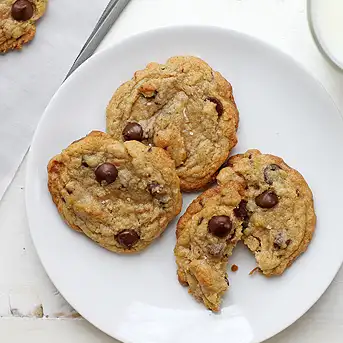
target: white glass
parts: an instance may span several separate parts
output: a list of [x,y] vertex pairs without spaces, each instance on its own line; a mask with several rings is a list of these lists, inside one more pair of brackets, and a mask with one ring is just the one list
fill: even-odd
[[343,71],[343,0],[308,0],[308,19],[312,34],[317,45],[323,56],[342,71]]

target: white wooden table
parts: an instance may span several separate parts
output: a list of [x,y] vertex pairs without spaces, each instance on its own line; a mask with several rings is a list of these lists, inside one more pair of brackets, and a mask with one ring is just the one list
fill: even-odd
[[[25,187],[25,160],[0,205],[0,342],[9,343],[23,342],[48,343],[61,342],[108,343],[116,341],[102,333],[82,318],[70,307],[51,283],[41,265],[31,241],[25,211],[24,197]],[[242,31],[258,37],[276,46],[291,55],[308,69],[324,86],[332,96],[339,108],[343,111],[343,73],[339,73],[326,62],[317,50],[311,37],[307,24],[305,0],[133,0],[101,45],[101,49],[127,36],[147,29],[174,24],[205,24],[227,27]],[[343,270],[342,268],[327,291],[308,313],[286,330],[272,339],[267,343],[286,343],[290,342],[305,343],[341,343],[343,339]]]

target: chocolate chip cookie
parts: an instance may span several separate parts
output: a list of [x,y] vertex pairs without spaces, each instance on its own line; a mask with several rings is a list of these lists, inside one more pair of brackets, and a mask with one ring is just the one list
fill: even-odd
[[236,134],[239,118],[230,83],[224,79],[221,74],[211,69],[208,64],[198,58],[189,56],[183,57],[171,57],[165,64],[151,63],[144,69],[135,73],[133,79],[122,85],[114,94],[107,108],[107,132],[117,140],[124,141],[136,140],[148,145],[164,148],[175,162],[177,173],[180,179],[181,189],[185,191],[190,191],[202,188],[212,180],[215,173],[226,159],[237,141]]
[[241,239],[244,207],[246,203],[244,199],[244,187],[238,182],[227,182],[224,186],[217,186],[206,191],[193,201],[177,224],[177,242],[174,251],[176,258],[178,278],[181,284],[189,287],[189,292],[198,300],[204,303],[206,307],[213,311],[219,311],[221,300],[229,285],[227,274],[228,259],[237,243]]
[[13,49],[21,49],[22,45],[33,39],[36,31],[35,23],[45,12],[47,4],[47,0],[0,0],[0,52],[3,53]]
[[124,143],[116,141],[106,133],[93,131],[86,137],[73,143],[58,155],[51,159],[48,165],[48,188],[60,214],[70,227],[85,234],[104,248],[119,253],[133,253],[141,251],[154,241],[164,231],[168,224],[181,210],[182,201],[179,182],[173,162],[161,148],[148,147],[138,141],[129,141]]
[[301,174],[287,165],[281,158],[271,155],[262,154],[256,150],[249,150],[244,154],[231,157],[228,163],[229,167],[222,169],[217,178],[220,185],[224,187],[234,181],[239,182],[245,189],[245,197],[247,201],[241,214],[243,221],[242,225],[243,233],[242,240],[255,255],[259,270],[266,276],[280,275],[292,264],[297,257],[307,249],[315,229],[316,218],[314,208],[312,192]]

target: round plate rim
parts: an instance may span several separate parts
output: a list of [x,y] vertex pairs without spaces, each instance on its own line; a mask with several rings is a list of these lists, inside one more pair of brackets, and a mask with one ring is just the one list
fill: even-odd
[[[341,112],[331,96],[317,78],[307,70],[305,66],[298,61],[292,56],[272,45],[271,44],[249,34],[232,29],[208,25],[175,25],[147,30],[127,37],[96,53],[86,61],[60,86],[51,99],[44,112],[36,128],[28,155],[26,170],[25,185],[25,204],[29,227],[31,237],[40,261],[43,266],[45,271],[52,282],[69,304],[77,310],[73,303],[73,301],[66,292],[58,287],[58,281],[52,279],[45,263],[41,255],[33,227],[33,220],[30,213],[30,201],[31,187],[30,182],[33,169],[32,165],[35,155],[34,146],[40,132],[40,128],[50,109],[58,97],[61,90],[65,87],[82,73],[101,56],[108,54],[120,46],[133,41],[146,38],[150,35],[168,33],[177,31],[190,30],[198,33],[212,31],[212,33],[220,32],[226,34],[244,37],[245,40],[251,41],[262,46],[283,58],[292,61],[296,68],[314,81],[326,94],[336,109],[341,120],[343,120]],[[332,282],[339,270],[343,262],[343,254],[341,260],[332,271],[329,281],[325,287],[317,291],[317,295],[302,308],[298,315],[291,319],[281,328],[275,328],[264,335],[262,339],[252,342],[259,343],[271,338],[284,330],[294,323],[306,313],[319,299],[325,292]],[[103,329],[99,323],[88,315],[81,314],[84,318],[101,331],[110,336],[124,343],[136,343],[119,336],[114,337],[112,334]]]

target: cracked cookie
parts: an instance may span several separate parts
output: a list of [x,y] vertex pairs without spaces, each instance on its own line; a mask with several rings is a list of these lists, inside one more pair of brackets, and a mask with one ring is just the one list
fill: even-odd
[[174,252],[176,258],[178,279],[181,284],[189,287],[189,292],[199,301],[203,302],[207,308],[213,311],[219,311],[222,297],[229,286],[227,275],[227,269],[228,259],[237,243],[241,239],[243,218],[242,214],[245,201],[243,197],[244,189],[240,183],[234,181],[227,183],[223,186],[217,186],[206,191],[193,201],[177,224],[177,241]]
[[229,159],[227,168],[222,169],[217,178],[218,183],[223,187],[233,181],[238,182],[245,188],[245,196],[247,201],[241,213],[243,218],[243,242],[254,253],[259,269],[265,276],[280,275],[291,265],[298,256],[306,250],[311,240],[315,228],[316,218],[314,208],[312,192],[301,174],[287,165],[281,158],[271,155],[262,154],[257,150],[250,150],[243,154],[234,156]]
[[58,155],[51,159],[48,165],[48,187],[54,202],[60,214],[70,227],[85,234],[104,248],[119,253],[133,253],[141,251],[159,237],[173,218],[180,212],[182,203],[179,182],[173,162],[162,149],[148,147],[137,141],[130,141],[123,143],[116,141],[108,134],[97,131],[93,131],[85,137],[73,143]]
[[36,31],[35,23],[45,12],[47,4],[47,0],[0,0],[0,53],[4,53],[12,49],[21,49],[23,44],[27,43],[33,39]]
[[235,146],[237,141],[236,134],[239,118],[230,83],[223,78],[220,73],[212,70],[207,63],[196,57],[179,57],[171,57],[165,64],[151,63],[144,69],[135,73],[133,79],[120,86],[113,96],[107,108],[107,132],[120,141],[138,140],[145,144],[160,147],[166,150],[175,162],[177,173],[180,179],[181,189],[185,191],[190,191],[202,188],[214,179],[214,175],[228,156],[231,149]]

